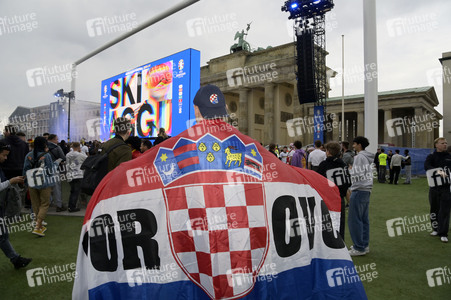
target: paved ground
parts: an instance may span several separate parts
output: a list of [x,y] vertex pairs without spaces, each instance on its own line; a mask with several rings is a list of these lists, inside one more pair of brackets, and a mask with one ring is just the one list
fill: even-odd
[[[66,210],[67,211],[60,212],[56,212],[56,207],[50,207],[47,213],[47,215],[69,216],[73,216],[84,217],[86,209],[87,208],[81,208],[80,211],[71,213]],[[22,213],[26,214],[31,212],[30,209],[23,208],[22,211]]]
[[[56,207],[52,205],[50,206],[47,214],[50,215],[69,216],[73,216],[84,217],[86,209],[87,203],[89,202],[90,196],[85,195],[84,197],[80,196],[77,204],[80,209],[80,211],[71,213],[66,210],[67,211],[60,212],[56,212]],[[62,184],[62,196],[63,204],[66,208],[67,206],[70,192],[70,188],[69,184],[65,181],[63,181]],[[21,213],[31,213],[30,209],[27,209],[23,208]]]

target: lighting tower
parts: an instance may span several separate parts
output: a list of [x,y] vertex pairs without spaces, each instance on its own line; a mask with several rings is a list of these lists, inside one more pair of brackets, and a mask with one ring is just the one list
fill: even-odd
[[290,13],[289,19],[294,19],[295,23],[296,45],[297,54],[296,56],[297,70],[296,74],[298,94],[299,100],[301,104],[308,103],[315,103],[316,106],[322,106],[324,110],[323,116],[325,121],[326,111],[327,79],[325,58],[326,54],[325,45],[325,14],[334,7],[333,0],[289,0],[284,3],[281,9]]
[[75,99],[74,91],[68,92],[70,93],[65,93],[63,89],[61,89],[54,93],[54,95],[55,97],[60,98],[68,98],[68,126],[67,141],[70,142],[70,116],[71,100]]

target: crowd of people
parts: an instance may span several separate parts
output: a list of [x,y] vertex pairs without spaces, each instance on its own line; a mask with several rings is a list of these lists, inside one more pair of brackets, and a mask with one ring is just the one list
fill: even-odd
[[[50,206],[56,206],[56,212],[62,212],[67,210],[71,213],[80,211],[79,199],[87,199],[87,195],[81,194],[81,185],[83,177],[82,165],[88,156],[96,155],[105,151],[117,144],[121,147],[112,150],[108,158],[108,173],[121,163],[138,157],[151,148],[169,138],[164,129],[160,128],[158,135],[153,143],[148,139],[141,139],[130,135],[132,131],[131,122],[125,118],[118,118],[115,122],[115,136],[104,143],[97,141],[84,141],[67,143],[63,140],[59,142],[59,137],[55,134],[46,133],[31,140],[27,141],[24,134],[16,131],[16,126],[6,126],[3,133],[5,138],[0,143],[0,247],[16,268],[23,268],[30,263],[31,259],[23,257],[16,253],[9,240],[7,224],[6,219],[19,215],[23,204],[28,208],[32,208],[33,228],[32,233],[43,238],[47,229],[46,217]],[[70,188],[69,199],[63,199],[62,192],[62,181],[68,181]],[[51,180],[38,180],[48,175],[53,179]],[[68,204],[67,208],[64,203]]]
[[[273,143],[269,145],[269,151],[279,158],[283,162],[298,167],[318,171],[319,164],[327,158],[325,144],[323,145],[321,141],[316,140],[313,147],[309,147],[304,150],[300,141],[296,141],[288,146],[279,147]],[[396,150],[394,155],[390,149],[386,155],[384,148],[378,148],[373,161],[377,175],[377,179],[379,183],[386,183],[387,181],[391,184],[398,184],[400,177],[401,169],[405,169],[405,180],[404,184],[411,184],[412,173],[411,175],[412,160],[408,149],[404,150],[404,156],[400,155],[400,150]],[[340,158],[345,162],[348,167],[352,167],[353,157],[357,154],[349,148],[349,142],[343,141],[339,143],[340,147]]]
[[384,148],[378,148],[374,160],[378,176],[378,183],[386,183],[386,176],[387,166],[389,169],[389,184],[398,184],[399,176],[402,168],[405,168],[405,174],[406,178],[404,184],[411,184],[411,172],[412,160],[408,149],[404,149],[404,156],[400,155],[400,150],[396,149],[394,155],[390,149],[386,155]]
[[[115,121],[115,136],[104,143],[97,141],[87,142],[83,141],[67,143],[59,140],[58,135],[45,133],[27,144],[24,135],[15,131],[15,126],[6,126],[4,133],[5,138],[0,141],[0,218],[11,215],[9,201],[12,194],[19,194],[26,204],[29,198],[34,218],[33,234],[43,237],[47,229],[46,216],[50,206],[54,204],[57,213],[63,211],[76,212],[80,210],[78,200],[81,196],[81,185],[83,174],[81,167],[88,156],[108,152],[108,173],[123,162],[135,159],[154,146],[169,138],[164,129],[160,129],[158,136],[153,143],[149,140],[131,136],[133,130],[130,120],[118,117]],[[349,206],[348,227],[353,244],[349,250],[350,256],[359,256],[369,253],[369,204],[373,183],[373,168],[376,168],[378,182],[386,183],[386,170],[389,169],[389,184],[398,184],[401,168],[406,168],[406,178],[404,184],[411,184],[411,170],[412,160],[407,149],[402,157],[396,149],[394,155],[390,149],[387,155],[382,147],[374,154],[364,150],[370,145],[367,138],[359,136],[353,140],[352,149],[347,141],[322,144],[320,140],[315,141],[314,146],[303,149],[301,141],[296,141],[288,146],[279,147],[275,144],[269,144],[269,151],[283,162],[292,166],[311,170],[317,172],[332,181],[338,186],[341,199],[341,216],[339,233],[344,240],[345,226],[345,207]],[[450,186],[448,178],[445,185],[430,187],[429,196],[432,229],[431,235],[440,237],[442,242],[447,242],[450,213]],[[445,139],[440,137],[434,142],[435,151],[426,158],[425,169],[444,168],[445,172],[439,173],[443,178],[449,177],[449,169],[451,165],[451,155]],[[9,241],[6,225],[3,221],[0,228],[4,234],[0,235],[0,247],[16,268],[22,268],[29,264],[31,259],[23,257],[16,253]],[[31,177],[27,176],[30,169],[37,174],[43,170],[53,170],[54,175],[64,179],[38,183],[30,182]],[[328,171],[341,168],[349,180],[334,181]],[[62,180],[68,180],[70,187],[69,199],[63,202],[61,186]],[[63,203],[68,202],[68,208]]]
[[[378,148],[377,153],[373,154],[365,150],[370,142],[364,137],[359,136],[353,140],[352,151],[348,142],[330,142],[324,145],[319,140],[315,141],[314,146],[303,150],[301,141],[296,141],[290,145],[290,149],[286,146],[280,148],[275,144],[269,144],[269,150],[283,162],[299,168],[303,168],[315,171],[332,181],[338,186],[342,202],[340,226],[339,231],[344,240],[345,222],[345,208],[349,207],[348,226],[353,244],[349,252],[351,256],[357,256],[369,253],[369,203],[373,182],[373,169],[376,170],[378,183],[387,183],[397,185],[400,177],[401,169],[405,169],[405,179],[404,184],[411,184],[412,172],[412,160],[408,149],[404,149],[404,156],[400,154],[400,150],[396,149],[394,155],[390,149],[386,155],[384,148]],[[429,194],[430,210],[430,218],[432,229],[431,235],[440,237],[442,242],[448,242],[451,199],[450,181],[451,157],[451,146],[447,148],[447,141],[443,138],[437,138],[434,143],[435,151],[427,157],[424,166],[426,171],[438,168],[445,170],[439,173],[444,179],[444,184],[437,186],[430,186]],[[334,180],[327,171],[342,168],[343,180]]]

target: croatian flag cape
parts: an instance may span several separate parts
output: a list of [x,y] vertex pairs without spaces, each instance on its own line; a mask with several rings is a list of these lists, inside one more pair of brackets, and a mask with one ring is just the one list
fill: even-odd
[[97,188],[88,206],[81,233],[77,262],[77,275],[73,290],[73,299],[343,299],[367,299],[359,276],[350,277],[354,266],[343,241],[337,231],[340,214],[340,201],[338,188],[313,171],[299,169],[284,164],[257,142],[223,121],[213,120],[202,122],[154,147],[139,158],[120,165],[107,175]]

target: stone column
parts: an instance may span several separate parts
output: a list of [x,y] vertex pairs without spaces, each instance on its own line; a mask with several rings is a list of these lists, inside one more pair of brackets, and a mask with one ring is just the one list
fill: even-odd
[[248,96],[249,92],[248,89],[240,89],[239,92],[239,107],[238,124],[240,132],[244,134],[249,135],[249,129],[248,131],[249,126],[248,105]]
[[[357,112],[357,136],[364,136],[364,111],[362,110]],[[377,124],[374,124],[374,126],[377,126]]]
[[273,130],[274,142],[276,144],[280,143],[280,131],[282,130],[280,124],[280,99],[279,86],[277,83],[274,88],[274,102],[273,106],[274,110],[274,114],[273,118],[274,122]]
[[[415,147],[418,148],[433,148],[433,142],[428,139],[428,135],[427,131],[418,131],[414,133],[415,135]],[[423,116],[424,112],[422,107],[415,107],[415,110],[414,115],[417,116],[417,119],[421,119],[425,118]],[[421,128],[421,122],[420,124],[416,124],[416,129]],[[412,131],[412,128],[409,129]]]
[[248,129],[248,135],[252,137],[254,137],[254,126],[255,122],[254,103],[254,92],[251,90],[249,90],[247,96],[248,94],[247,109]]
[[383,143],[393,143],[393,137],[390,137],[388,130],[387,124],[386,122],[391,119],[392,119],[392,110],[390,109],[384,109],[384,121],[383,119],[384,127],[384,138]]
[[294,118],[298,118],[303,117],[302,108],[301,104],[299,103],[298,94],[297,88],[296,81],[294,81],[293,86],[293,116]]
[[274,142],[274,106],[274,84],[270,83],[266,83],[268,84],[265,84],[265,109],[264,140],[264,145]]
[[[328,121],[330,121],[330,126],[332,126],[332,140],[340,142],[339,137],[339,133],[341,129],[340,123],[339,120],[339,115],[338,113],[334,113],[335,117],[335,119],[329,118]],[[343,140],[343,136],[341,139]]]
[[303,104],[304,113],[306,113],[303,115],[307,116],[306,120],[306,124],[305,128],[306,130],[306,134],[304,134],[302,142],[304,146],[310,144],[314,143],[314,105],[310,104]]

